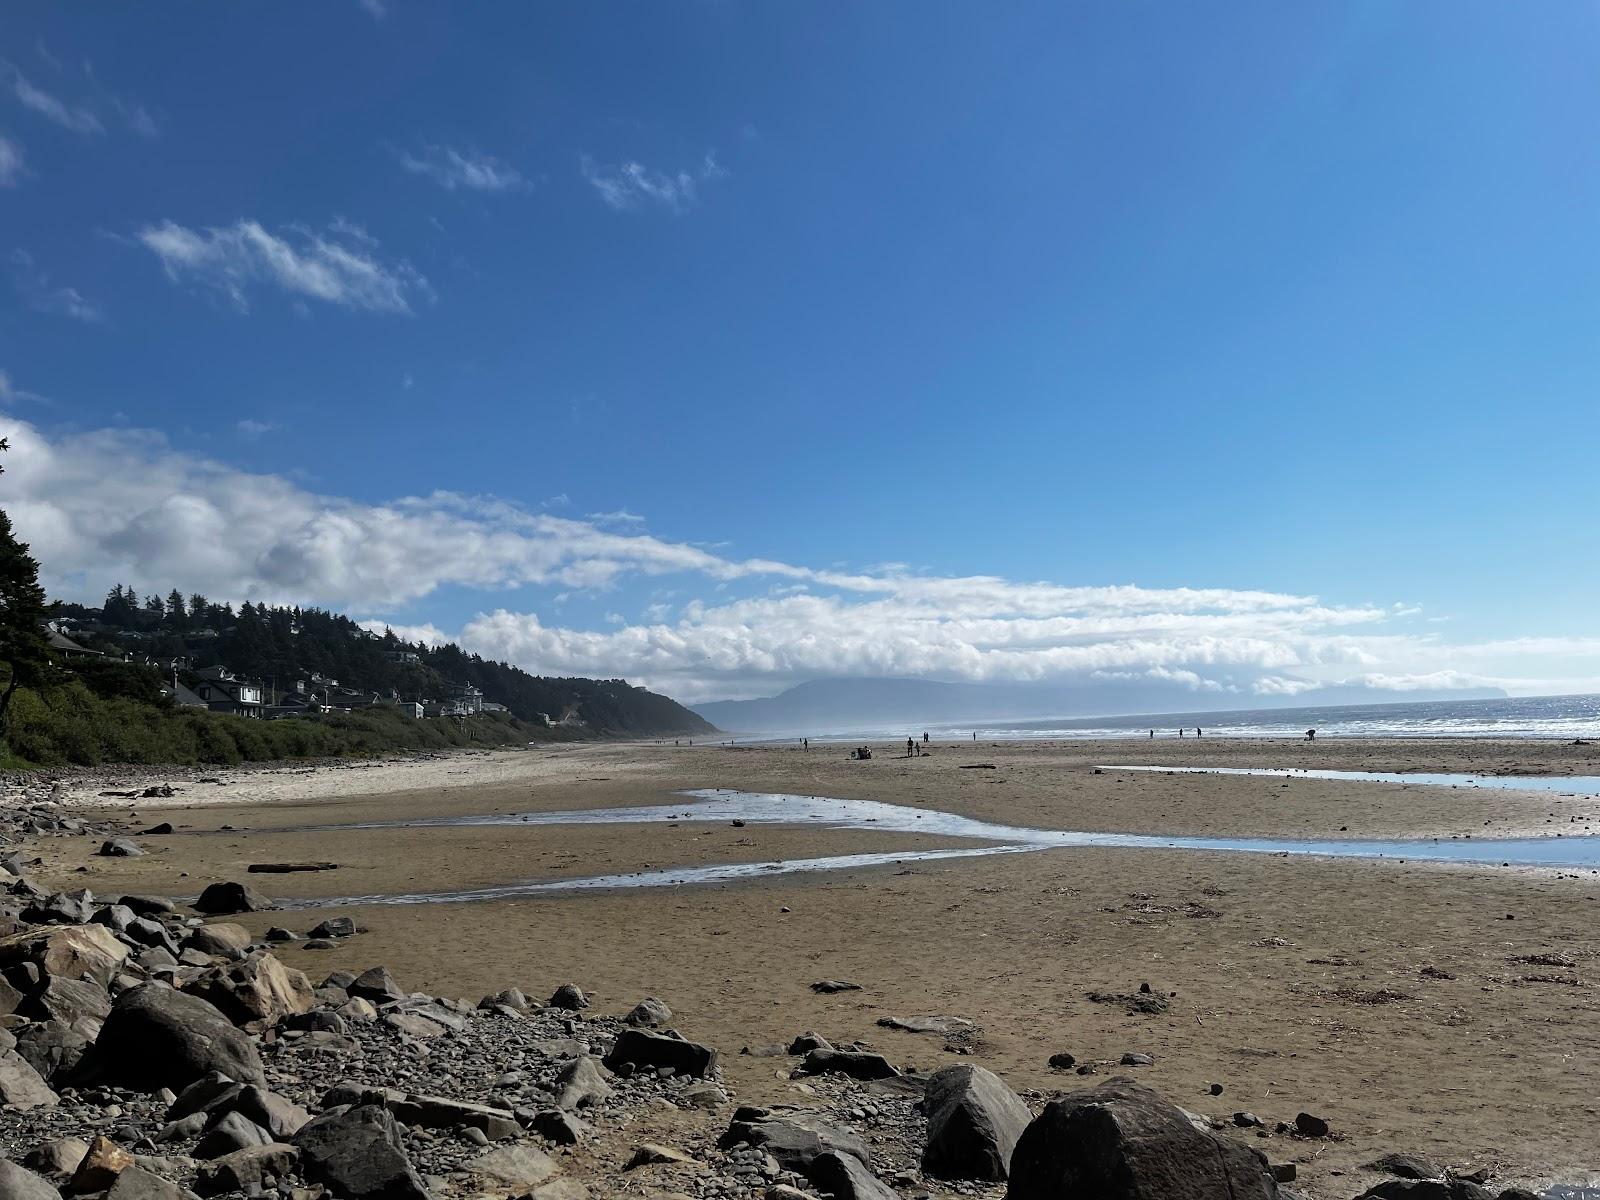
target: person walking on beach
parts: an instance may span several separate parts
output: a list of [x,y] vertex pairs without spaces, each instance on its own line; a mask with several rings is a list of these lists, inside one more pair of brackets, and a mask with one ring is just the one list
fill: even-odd
[[1306,730],[1306,740],[1310,741],[1314,741],[1316,732],[1314,728]]
[[1200,727],[1196,727],[1195,734],[1196,737],[1199,737],[1203,735],[1203,731]]
[[907,745],[907,758],[914,756],[915,746],[914,740],[910,737],[908,737],[906,745]]
[[1153,728],[1149,730],[1149,738],[1153,741],[1154,733]]

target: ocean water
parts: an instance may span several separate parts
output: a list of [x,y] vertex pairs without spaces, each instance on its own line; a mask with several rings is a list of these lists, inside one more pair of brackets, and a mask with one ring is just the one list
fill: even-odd
[[[1318,738],[1385,737],[1600,739],[1600,694],[1318,707],[1300,707],[1051,719],[1012,722],[932,725],[925,727],[940,741],[977,734],[980,741],[1146,737],[1153,727],[1157,737],[1175,737],[1178,728],[1203,728],[1206,736],[1299,738],[1314,727]],[[899,740],[923,730],[899,727],[870,729],[826,736],[828,741],[866,741]]]

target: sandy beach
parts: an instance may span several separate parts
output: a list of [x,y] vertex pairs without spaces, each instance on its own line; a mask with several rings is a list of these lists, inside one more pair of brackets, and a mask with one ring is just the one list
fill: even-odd
[[[622,1012],[647,993],[667,1000],[685,1032],[722,1049],[728,1082],[748,1102],[795,1099],[785,1060],[738,1055],[741,1047],[786,1041],[806,1028],[872,1046],[926,1072],[967,1053],[1020,1089],[1071,1090],[1097,1081],[1046,1066],[1062,1050],[1103,1076],[1130,1072],[1192,1110],[1224,1118],[1246,1109],[1271,1125],[1306,1110],[1328,1118],[1336,1138],[1314,1142],[1269,1136],[1261,1148],[1299,1167],[1299,1187],[1312,1197],[1352,1197],[1374,1179],[1360,1166],[1387,1151],[1423,1152],[1457,1168],[1489,1168],[1496,1186],[1591,1182],[1600,1172],[1594,1125],[1600,1114],[1600,874],[1147,849],[1073,848],[1004,856],[920,862],[714,885],[401,906],[373,903],[242,918],[256,932],[279,923],[299,930],[339,911],[367,929],[330,952],[284,946],[280,956],[313,975],[385,962],[407,986],[468,999],[513,983],[538,996],[574,980],[607,1012]],[[173,800],[100,798],[105,780],[68,780],[62,803],[122,817],[130,830],[171,821],[175,834],[143,839],[145,858],[99,859],[89,838],[41,840],[42,878],[99,892],[194,894],[214,879],[240,878],[282,902],[460,889],[678,866],[967,845],[936,835],[764,825],[471,826],[312,830],[310,826],[675,802],[684,789],[729,788],[882,801],[1039,828],[1204,836],[1381,837],[1587,836],[1600,828],[1600,799],[1571,795],[1256,777],[1119,772],[1106,764],[1212,765],[1548,775],[1600,775],[1600,747],[1540,742],[1346,741],[1322,743],[1166,738],[1061,743],[935,743],[925,758],[881,747],[870,762],[850,762],[843,747],[603,745],[331,767],[173,773]],[[959,1015],[978,1024],[959,1043],[879,1028],[882,1016]],[[1089,995],[1136,993],[1145,981],[1171,1001],[1166,1013],[1141,1015]],[[335,860],[333,872],[245,876],[251,862]],[[861,990],[825,997],[808,986],[827,977],[859,982]],[[1153,1055],[1151,1066],[1117,1067],[1125,1051]]]

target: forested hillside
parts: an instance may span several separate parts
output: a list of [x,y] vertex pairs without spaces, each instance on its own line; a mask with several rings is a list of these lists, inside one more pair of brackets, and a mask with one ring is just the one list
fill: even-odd
[[174,590],[164,598],[154,595],[141,599],[132,589],[117,586],[99,609],[76,605],[58,605],[58,615],[75,640],[91,648],[161,662],[180,660],[193,669],[218,664],[244,677],[260,680],[275,692],[286,692],[315,674],[338,681],[342,687],[422,701],[446,695],[463,684],[476,685],[489,703],[502,705],[519,720],[564,722],[574,733],[605,736],[650,736],[709,733],[714,727],[673,700],[619,680],[537,677],[506,663],[487,660],[451,644],[436,647],[402,641],[391,632],[373,633],[345,616],[315,608],[271,607],[246,603],[239,609]]

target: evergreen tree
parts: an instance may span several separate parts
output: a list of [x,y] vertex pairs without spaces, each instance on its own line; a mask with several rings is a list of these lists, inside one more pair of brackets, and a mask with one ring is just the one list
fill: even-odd
[[[28,545],[16,540],[8,514],[0,509],[0,664],[8,670],[4,690],[0,692],[0,741],[6,737],[9,707],[18,686],[39,687],[48,681],[50,670],[50,653],[45,628],[49,610],[44,591],[38,580],[38,562],[30,555]],[[7,439],[0,439],[0,450],[8,449]]]
[[181,632],[187,628],[189,615],[185,607],[185,602],[181,592],[175,587],[169,594],[166,601],[165,616],[166,624],[174,630]]

